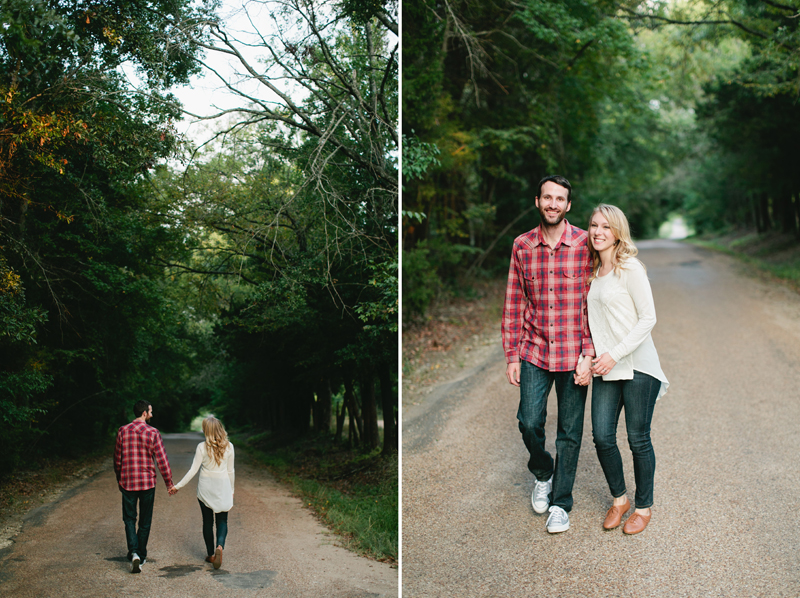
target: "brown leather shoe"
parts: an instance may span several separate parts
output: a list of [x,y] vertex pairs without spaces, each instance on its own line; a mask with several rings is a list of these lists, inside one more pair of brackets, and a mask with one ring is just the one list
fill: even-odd
[[217,546],[214,558],[212,562],[214,569],[218,569],[221,567],[223,550],[221,546]]
[[605,520],[603,524],[604,529],[609,530],[616,528],[621,524],[622,516],[630,510],[630,503],[626,496],[626,500],[623,505],[613,506],[608,510]]
[[623,528],[623,533],[630,535],[636,534],[642,532],[647,526],[652,516],[646,516],[635,511],[627,520]]
[[210,555],[205,558],[205,561],[213,564],[214,560],[214,555]]

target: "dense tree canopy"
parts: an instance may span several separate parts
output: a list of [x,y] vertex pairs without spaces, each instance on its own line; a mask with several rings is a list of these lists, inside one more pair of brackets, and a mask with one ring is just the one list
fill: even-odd
[[[298,434],[311,427],[327,434],[334,407],[351,416],[350,439],[370,448],[379,445],[378,418],[383,411],[385,450],[396,451],[397,269],[397,45],[391,4],[256,3],[271,14],[279,34],[253,33],[264,51],[264,63],[249,63],[238,42],[217,16],[218,3],[175,0],[28,1],[4,0],[0,5],[0,207],[0,406],[12,448],[0,458],[6,473],[28,458],[85,451],[106,443],[117,426],[130,419],[132,402],[142,397],[155,404],[156,425],[165,431],[182,429],[202,406],[224,413],[229,422]],[[184,115],[171,90],[202,70],[210,51],[230,55],[263,91],[240,86],[241,107],[227,117],[216,140],[200,151],[178,137],[173,123]]]
[[[619,4],[601,0],[492,3],[415,0],[403,3],[404,227],[404,306],[421,313],[433,296],[432,288],[503,269],[513,237],[539,223],[533,205],[537,181],[548,173],[564,174],[574,186],[571,222],[584,227],[587,211],[601,201],[618,205],[628,214],[635,237],[653,236],[670,214],[681,213],[698,231],[749,225],[797,233],[798,184],[789,157],[798,122],[798,3],[730,0],[712,4],[696,1]],[[778,183],[765,190],[762,177]]]

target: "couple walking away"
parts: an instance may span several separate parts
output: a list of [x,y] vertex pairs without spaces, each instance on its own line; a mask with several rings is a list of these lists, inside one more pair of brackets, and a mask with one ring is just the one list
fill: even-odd
[[[156,481],[155,465],[157,465],[170,495],[174,495],[200,471],[197,493],[202,515],[203,533],[207,555],[206,560],[216,569],[220,568],[227,534],[227,515],[233,505],[234,483],[234,450],[220,421],[209,415],[201,424],[206,439],[197,446],[192,466],[181,481],[173,485],[171,470],[159,431],[146,423],[153,417],[152,404],[141,399],[134,406],[135,419],[118,430],[114,458],[114,467],[119,488],[122,494],[122,504],[127,544],[127,558],[131,563],[131,573],[139,573],[147,558],[147,548],[152,518]],[[216,544],[214,540],[214,525],[216,521]],[[139,523],[137,532],[137,502]]]
[[[618,528],[630,508],[621,457],[616,438],[618,421],[623,407],[636,484],[634,511],[622,529],[627,535],[642,532],[650,522],[653,497],[655,457],[650,437],[651,422],[656,401],[666,392],[668,382],[662,370],[651,335],[656,319],[653,297],[644,265],[637,259],[626,216],[617,207],[601,204],[592,211],[588,232],[571,225],[565,218],[571,207],[571,184],[563,176],[546,176],[540,183],[536,203],[542,224],[514,240],[502,320],[502,336],[509,382],[521,389],[517,421],[529,454],[528,468],[535,477],[531,501],[535,513],[550,513],[546,523],[548,533],[568,531],[573,489],[582,439],[588,384],[592,382],[591,410],[593,442],[613,500],[602,526],[607,530]],[[556,459],[545,449],[545,425],[548,394],[555,383],[557,402]]]

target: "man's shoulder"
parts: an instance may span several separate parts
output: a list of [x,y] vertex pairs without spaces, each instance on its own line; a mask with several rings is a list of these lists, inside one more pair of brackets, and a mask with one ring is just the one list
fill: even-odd
[[119,434],[124,433],[130,431],[135,428],[135,426],[136,422],[134,421],[123,425],[119,427],[118,432]]
[[539,242],[540,236],[539,231],[540,227],[538,226],[533,229],[522,234],[515,238],[514,243],[514,249],[527,248],[534,248]]
[[136,420],[118,428],[120,433],[130,432],[145,436],[155,435],[160,436],[159,431],[155,428],[144,422]]
[[567,229],[568,236],[570,236],[573,242],[578,245],[586,244],[588,239],[588,232],[581,228],[573,225],[567,222]]

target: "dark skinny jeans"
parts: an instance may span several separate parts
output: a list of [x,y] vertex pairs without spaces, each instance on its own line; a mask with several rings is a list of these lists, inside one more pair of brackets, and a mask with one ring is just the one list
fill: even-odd
[[632,380],[604,381],[599,377],[593,378],[591,404],[594,445],[612,495],[615,499],[627,493],[621,456],[617,443],[617,425],[623,406],[625,410],[628,442],[633,458],[635,484],[635,508],[642,509],[652,507],[653,501],[654,475],[656,460],[650,436],[653,413],[661,382],[655,378],[636,370]]
[[[214,556],[216,546],[222,546],[224,549],[228,528],[227,522],[228,516],[228,512],[215,513],[198,499],[200,505],[203,521],[203,534],[208,556]],[[217,541],[214,543],[214,523],[216,520]]]

